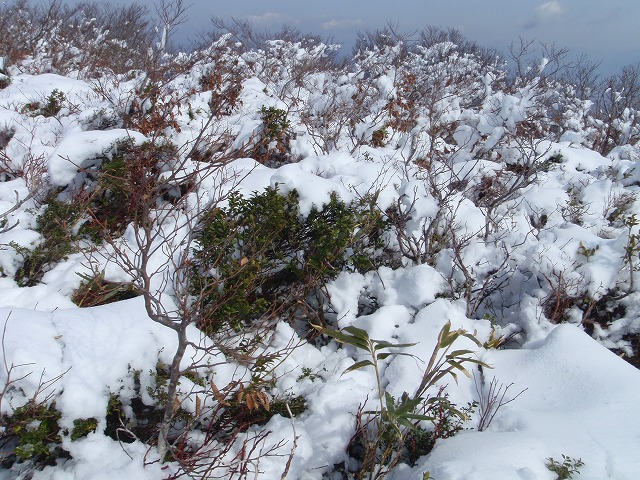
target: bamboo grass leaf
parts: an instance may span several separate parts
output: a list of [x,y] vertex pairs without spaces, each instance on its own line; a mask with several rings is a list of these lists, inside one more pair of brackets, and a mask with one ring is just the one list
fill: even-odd
[[355,363],[343,371],[342,374],[343,375],[346,373],[357,370],[363,368],[367,366],[373,366],[373,363],[369,360],[364,360]]

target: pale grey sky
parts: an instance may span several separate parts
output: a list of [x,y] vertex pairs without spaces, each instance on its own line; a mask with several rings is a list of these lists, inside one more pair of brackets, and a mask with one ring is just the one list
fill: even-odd
[[[350,51],[357,32],[381,28],[388,22],[398,25],[401,31],[418,30],[429,25],[458,28],[467,38],[482,45],[506,51],[511,42],[518,41],[519,37],[538,40],[568,48],[575,54],[585,53],[595,61],[601,60],[604,73],[617,72],[622,65],[640,62],[640,0],[356,0],[184,0],[191,6],[188,12],[189,22],[181,27],[178,41],[207,28],[211,17],[249,19],[260,29],[277,29],[285,24],[299,28],[302,32],[311,32],[331,37]],[[155,0],[138,0],[152,6]]]
[[577,54],[586,53],[594,60],[603,60],[603,70],[612,71],[625,64],[640,62],[640,0],[446,0],[325,0],[321,1],[303,0],[191,0],[189,29],[205,28],[211,16],[229,19],[233,17],[251,20],[258,28],[276,29],[285,24],[297,27],[304,32],[311,32],[332,37],[350,49],[357,32],[382,27],[389,21],[397,25],[405,32],[431,25],[457,28],[468,38],[482,45],[505,51],[510,43],[521,37],[529,39],[533,38],[562,47],[566,47]]

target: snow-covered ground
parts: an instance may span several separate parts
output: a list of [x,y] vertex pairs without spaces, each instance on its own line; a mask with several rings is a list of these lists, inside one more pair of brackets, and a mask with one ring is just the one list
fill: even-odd
[[[286,110],[290,121],[289,162],[263,165],[250,158],[235,158],[224,164],[225,175],[241,180],[232,187],[244,195],[276,185],[281,193],[298,191],[302,216],[330,201],[332,191],[347,203],[374,191],[381,212],[395,205],[406,214],[404,238],[392,237],[390,247],[425,245],[424,231],[433,223],[446,242],[429,259],[404,257],[399,268],[383,266],[365,273],[343,271],[326,286],[327,318],[335,329],[353,326],[366,330],[371,338],[414,344],[382,361],[381,378],[384,389],[396,398],[416,389],[444,324],[473,333],[483,347],[463,339],[455,347],[472,349],[474,358],[492,367],[440,380],[451,402],[461,408],[486,396],[492,379],[509,390],[489,427],[479,432],[480,410],[476,408],[456,435],[438,439],[434,449],[411,465],[400,464],[388,476],[395,480],[423,479],[427,470],[435,480],[525,480],[558,478],[546,465],[549,459],[581,459],[580,480],[635,480],[640,470],[640,372],[622,357],[634,357],[633,336],[640,332],[636,270],[638,265],[636,192],[640,173],[640,149],[636,144],[617,147],[606,158],[585,146],[594,130],[575,113],[560,136],[541,135],[526,142],[532,123],[549,121],[538,114],[541,89],[552,88],[535,80],[504,93],[495,74],[480,72],[469,57],[458,58],[468,90],[442,95],[433,107],[447,138],[431,139],[426,119],[418,115],[413,129],[405,129],[390,112],[388,102],[400,97],[399,75],[384,58],[394,52],[368,52],[356,67],[370,71],[368,98],[356,104],[358,82],[367,80],[355,73],[311,72],[295,88],[289,76],[301,59],[321,57],[324,47],[308,49],[274,41],[271,54],[279,52],[283,70],[272,69],[270,78],[247,72],[237,108],[208,125],[208,92],[195,89],[200,73],[213,66],[201,63],[168,85],[183,98],[175,108],[175,122],[164,134],[179,147],[182,169],[202,167],[187,157],[188,146],[201,131],[226,130],[232,139],[229,149],[242,150],[261,128],[260,109],[265,106]],[[108,245],[96,246],[91,255],[74,252],[52,266],[35,286],[19,286],[13,277],[24,263],[24,249],[33,250],[41,240],[35,219],[43,210],[36,180],[62,191],[111,155],[116,141],[128,138],[138,145],[154,136],[115,124],[97,130],[98,120],[131,106],[139,78],[105,78],[111,98],[97,93],[97,82],[53,74],[30,74],[10,65],[11,84],[0,91],[0,130],[15,131],[1,153],[17,174],[5,174],[0,185],[0,212],[6,212],[0,238],[0,325],[3,329],[0,385],[8,384],[0,405],[5,417],[32,398],[55,403],[62,431],[74,429],[74,420],[96,418],[96,431],[76,440],[62,433],[61,444],[71,457],[33,471],[21,461],[0,470],[0,478],[66,479],[160,479],[179,471],[176,462],[160,463],[155,447],[138,441],[122,444],[105,434],[109,401],[115,395],[125,406],[136,396],[151,405],[157,364],[170,365],[177,345],[176,332],[150,319],[141,297],[90,308],[78,308],[70,298],[97,262],[108,280],[123,282],[130,278],[109,260],[117,257]],[[276,414],[263,426],[252,426],[246,435],[270,432],[260,447],[266,454],[250,462],[247,473],[251,478],[278,479],[287,468],[288,479],[343,478],[334,466],[350,462],[346,447],[354,434],[358,408],[375,409],[379,398],[373,368],[342,372],[367,356],[349,345],[306,343],[300,330],[282,321],[261,344],[262,353],[279,352],[268,394],[271,399],[304,397],[307,407],[293,419]],[[249,383],[248,366],[208,348],[205,370],[218,388]],[[31,113],[24,105],[37,100],[44,104],[54,90],[64,93],[61,111],[50,117]],[[457,58],[450,44],[417,53],[415,68],[429,78],[430,55]],[[215,395],[196,399],[193,382],[185,377],[180,385],[182,408],[197,413],[196,402],[217,402]],[[249,72],[266,71],[270,52],[252,52],[241,59]],[[224,190],[214,177],[205,177],[198,193],[201,206]],[[340,108],[351,110],[368,108],[352,129],[330,116]],[[207,341],[193,324],[186,332],[195,346]],[[130,228],[123,235],[124,248],[135,249]],[[372,142],[373,133],[384,128],[384,142]],[[40,158],[40,173],[26,171]],[[184,367],[199,354],[188,350]],[[331,128],[336,139],[324,143]],[[168,287],[162,302],[172,302]],[[535,167],[535,176],[521,173]]]

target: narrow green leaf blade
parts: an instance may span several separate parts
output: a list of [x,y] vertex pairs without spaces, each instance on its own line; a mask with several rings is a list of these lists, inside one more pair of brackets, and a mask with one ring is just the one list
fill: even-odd
[[373,363],[369,360],[364,360],[355,363],[343,371],[342,375],[343,375],[349,372],[357,370],[363,368],[367,366],[373,366]]

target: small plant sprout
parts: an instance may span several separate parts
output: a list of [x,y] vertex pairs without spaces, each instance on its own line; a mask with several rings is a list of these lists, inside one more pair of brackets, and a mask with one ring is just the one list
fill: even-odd
[[438,337],[438,343],[434,349],[426,369],[421,383],[416,391],[415,396],[422,396],[428,389],[436,384],[440,380],[448,375],[453,377],[457,382],[457,374],[462,373],[470,379],[472,374],[465,368],[465,365],[470,363],[479,365],[485,368],[492,368],[484,362],[472,357],[474,353],[472,350],[464,349],[451,351],[454,343],[461,338],[466,338],[474,343],[479,349],[483,346],[476,337],[472,334],[463,329],[451,330],[451,323],[449,320],[442,328]]
[[587,258],[587,260],[591,259],[599,249],[599,245],[596,245],[596,246],[592,248],[586,247],[582,241],[581,240],[578,249],[578,254],[579,254]]
[[557,474],[556,480],[567,480],[573,478],[573,474],[580,474],[579,470],[585,463],[580,459],[576,459],[562,454],[562,462],[558,461],[553,458],[547,458],[546,466],[548,470]]

